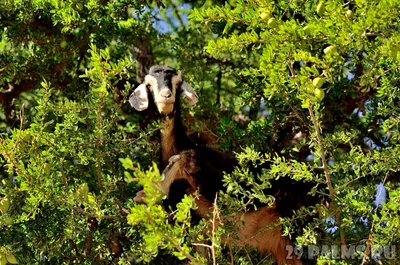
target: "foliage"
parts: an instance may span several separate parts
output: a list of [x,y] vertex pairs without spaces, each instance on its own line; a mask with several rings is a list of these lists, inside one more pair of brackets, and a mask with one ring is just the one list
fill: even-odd
[[[213,264],[271,264],[271,260],[244,248],[230,249],[225,239],[236,234],[230,218],[246,210],[254,209],[256,200],[270,206],[275,199],[264,191],[273,179],[290,178],[300,181],[313,181],[318,185],[310,192],[330,197],[323,204],[300,209],[292,219],[282,218],[284,234],[293,237],[296,233],[298,246],[330,245],[362,246],[354,254],[356,258],[339,261],[328,255],[319,257],[318,264],[343,264],[376,263],[376,247],[394,245],[398,256],[388,259],[381,255],[383,264],[397,264],[399,259],[400,225],[400,146],[399,142],[400,92],[400,10],[397,0],[339,1],[291,1],[253,0],[189,2],[167,1],[152,3],[131,0],[115,1],[3,0],[0,4],[0,96],[1,110],[0,171],[0,256],[14,256],[20,264],[130,264],[134,263],[177,264],[186,259],[195,264],[208,263],[198,250],[210,250]],[[200,94],[200,102],[184,117],[190,134],[209,133],[216,139],[213,143],[225,151],[235,153],[240,165],[233,173],[225,176],[226,191],[219,194],[210,218],[195,225],[191,220],[191,210],[196,207],[192,196],[186,196],[173,213],[161,206],[162,195],[156,186],[161,177],[157,167],[159,124],[132,110],[125,100],[143,77],[141,71],[150,63],[168,64],[184,71],[184,77]],[[147,205],[136,205],[132,199],[141,186],[147,192]],[[256,176],[246,166],[257,167],[265,163],[272,165]],[[386,187],[385,192],[376,188],[380,183]],[[329,188],[320,191],[324,183]]]

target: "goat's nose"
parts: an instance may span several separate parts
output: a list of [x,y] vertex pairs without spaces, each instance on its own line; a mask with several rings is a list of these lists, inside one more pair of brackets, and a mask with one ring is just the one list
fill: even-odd
[[172,94],[170,90],[163,90],[160,92],[160,96],[164,97],[165,98],[169,98],[173,95]]

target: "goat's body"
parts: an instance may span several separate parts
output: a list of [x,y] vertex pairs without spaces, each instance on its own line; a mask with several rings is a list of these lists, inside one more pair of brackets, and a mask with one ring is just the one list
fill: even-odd
[[[223,189],[223,172],[231,173],[237,164],[236,159],[215,149],[204,146],[196,146],[185,133],[185,129],[182,123],[179,109],[177,109],[174,117],[168,118],[162,121],[161,138],[161,166],[164,170],[164,179],[161,183],[161,187],[167,198],[164,203],[168,206],[174,208],[182,199],[185,194],[194,194],[198,189],[200,194],[195,197],[196,209],[193,216],[195,220],[209,217],[209,213],[213,210],[213,202],[217,193]],[[304,184],[299,183],[301,187],[295,186],[289,178],[281,178],[269,191],[270,195],[279,196],[279,200],[274,208],[261,207],[257,210],[240,213],[235,216],[226,217],[225,221],[233,222],[236,232],[225,237],[226,243],[239,247],[247,246],[256,249],[261,253],[271,253],[276,260],[278,265],[290,264],[297,265],[304,264],[295,256],[287,256],[287,246],[291,246],[291,242],[288,237],[282,236],[279,217],[287,217],[292,210],[300,208],[303,198],[299,199],[298,194],[307,192],[302,189]],[[135,200],[140,201],[144,193],[140,193]],[[286,185],[284,192],[280,189],[282,185]],[[292,188],[294,194],[290,194]]]
[[[195,214],[202,218],[208,218],[209,214],[213,209],[212,201],[215,197],[217,192],[223,189],[222,183],[223,171],[230,173],[234,167],[225,161],[232,162],[225,154],[213,149],[203,148],[199,150],[191,150],[185,151],[176,156],[172,157],[170,163],[164,172],[164,179],[161,183],[161,187],[163,191],[167,196],[168,204],[173,205],[180,201],[181,197],[185,194],[193,194],[199,189],[199,195],[194,196],[196,207]],[[271,253],[276,258],[278,265],[289,264],[301,264],[303,263],[294,256],[287,256],[287,246],[291,246],[290,239],[281,235],[281,225],[279,219],[280,215],[275,208],[263,207],[257,210],[245,212],[226,217],[222,221],[228,221],[233,223],[235,232],[225,237],[226,244],[232,244],[236,246],[248,246],[257,250],[261,253]],[[212,158],[220,157],[220,160],[209,160],[201,159],[202,154]],[[179,187],[174,187],[174,185],[179,185]],[[205,172],[205,167],[208,172]]]

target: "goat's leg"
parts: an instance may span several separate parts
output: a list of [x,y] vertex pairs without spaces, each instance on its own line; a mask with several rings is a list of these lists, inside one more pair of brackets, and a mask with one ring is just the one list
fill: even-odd
[[233,242],[235,244],[239,246],[247,245],[258,250],[261,253],[271,253],[276,260],[278,265],[290,264],[291,265],[299,265],[304,264],[294,255],[288,255],[287,251],[287,247],[292,245],[289,239],[281,235],[281,225],[279,221],[279,217],[273,208],[263,208],[257,211],[244,213],[244,217],[238,216],[235,217],[239,220],[235,226],[239,229],[238,235],[239,241]]

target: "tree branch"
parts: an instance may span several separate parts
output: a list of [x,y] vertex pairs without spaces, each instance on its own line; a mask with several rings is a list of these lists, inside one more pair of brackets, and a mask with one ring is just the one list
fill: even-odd
[[[328,168],[327,162],[323,145],[323,140],[320,133],[320,129],[318,123],[314,114],[311,105],[308,109],[316,131],[318,145],[319,145],[321,159],[323,164],[324,174],[325,172],[326,184],[328,185],[329,191],[329,195],[331,202],[331,204],[334,208],[335,191],[332,185],[331,179]],[[340,237],[342,246],[346,246],[346,242],[343,229],[341,226],[340,213],[335,210],[335,216],[338,228],[339,228]],[[343,256],[346,257],[346,248],[343,248]]]
[[[329,172],[325,155],[325,151],[323,145],[323,140],[320,133],[320,129],[318,123],[311,106],[308,108],[310,116],[313,122],[314,128],[316,132],[318,145],[319,145],[321,159],[323,164],[324,174],[325,172],[326,183],[328,186],[329,190],[329,194],[331,202],[331,206],[334,207],[335,191],[332,185],[331,178]],[[340,217],[340,213],[335,210],[335,216],[337,224],[339,228],[341,243],[344,247],[346,244],[346,242],[343,229],[340,224],[341,224]],[[294,78],[296,77],[292,66],[290,62],[288,64],[292,76],[290,77]],[[342,254],[346,257],[346,249],[345,247]],[[298,88],[300,88],[300,86],[296,79],[295,82]]]
[[8,84],[8,89],[0,92],[0,104],[2,104],[4,108],[5,114],[7,119],[7,123],[8,125],[12,125],[14,123],[15,119],[15,112],[14,107],[15,99],[22,93],[30,90],[34,88],[35,86],[35,80],[29,79],[25,80],[22,80],[19,84],[11,83]]
[[221,66],[220,69],[217,74],[216,79],[216,83],[217,95],[216,104],[219,105],[220,105],[221,101],[220,103],[221,90],[222,72]]
[[180,26],[184,31],[185,29],[185,24],[184,24],[182,19],[179,13],[179,9],[178,8],[172,0],[171,3],[171,4],[173,8],[175,14],[180,24]]
[[145,77],[148,73],[150,67],[154,65],[154,58],[152,49],[151,44],[149,38],[145,37],[146,36],[142,36],[137,38],[135,42],[135,46],[131,48],[136,56],[136,79],[139,84],[143,82]]

